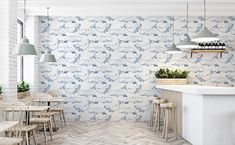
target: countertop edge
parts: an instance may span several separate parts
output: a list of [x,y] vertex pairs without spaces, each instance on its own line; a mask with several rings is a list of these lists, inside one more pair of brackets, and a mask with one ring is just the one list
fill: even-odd
[[154,86],[158,89],[162,89],[171,91],[182,92],[192,94],[209,95],[235,95],[235,87],[223,87],[211,86],[207,86],[191,85],[156,85]]

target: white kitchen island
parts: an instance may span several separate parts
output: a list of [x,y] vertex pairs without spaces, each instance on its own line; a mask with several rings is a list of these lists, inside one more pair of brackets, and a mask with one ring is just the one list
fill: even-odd
[[235,145],[235,87],[223,87],[207,86],[185,85],[156,85],[156,89],[157,88],[161,90],[173,92],[170,97],[179,97],[179,95],[174,96],[174,92],[177,93],[181,92],[181,102],[179,108],[181,108],[181,128],[182,132],[181,133],[184,138],[194,145]]

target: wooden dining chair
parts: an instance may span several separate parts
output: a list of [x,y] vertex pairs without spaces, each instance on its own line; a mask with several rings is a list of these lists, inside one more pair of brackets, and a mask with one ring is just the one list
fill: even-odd
[[29,145],[29,141],[30,137],[32,137],[35,145],[37,145],[35,137],[35,132],[37,128],[37,125],[33,125],[27,124],[29,121],[28,119],[32,116],[29,116],[29,106],[32,104],[30,103],[26,103],[28,104],[24,104],[24,106],[21,106],[26,108],[24,110],[27,112],[26,115],[25,123],[22,127],[22,133],[24,138],[26,142],[26,145]]
[[[29,112],[29,107],[30,103],[25,104],[26,102],[25,103],[19,102],[12,102],[11,105],[15,111],[24,110],[23,114],[24,113],[27,114],[23,116],[25,116],[23,119],[25,118],[25,124],[22,125],[21,128],[17,127],[14,128],[9,131],[17,131],[21,130],[21,135],[23,139],[23,141],[26,141],[26,145],[29,145],[29,138],[32,137],[35,145],[36,145],[35,132],[35,131],[37,127],[37,125],[31,125],[27,124],[28,120],[29,116],[28,117],[29,113],[25,113],[25,112]],[[20,108],[22,109],[19,109]]]
[[[38,103],[45,105],[49,105],[47,104],[45,104],[49,102],[49,104],[52,104],[51,100],[53,99],[52,96],[49,96],[45,95],[45,92],[44,95],[42,95],[34,97],[34,98],[33,102]],[[56,127],[55,115],[59,113],[57,112],[52,112],[50,108],[49,107],[48,111],[36,113],[35,115],[43,117],[46,116],[50,116],[51,119],[54,124],[55,129]],[[41,100],[47,100],[49,101],[44,102]]]
[[[61,125],[62,127],[63,125],[63,121],[65,125],[66,127],[66,121],[64,109],[64,101],[59,101],[61,102],[53,102],[53,106],[52,104],[51,107],[50,111],[53,112],[58,112],[59,114]],[[48,94],[52,96],[54,98],[56,98],[58,93],[56,92],[59,92],[55,90],[52,90],[48,91]],[[62,119],[63,117],[63,120]]]
[[[35,124],[39,126],[42,125],[44,133],[45,144],[47,144],[47,136],[46,132],[47,128],[49,129],[49,133],[50,135],[51,141],[53,140],[52,135],[53,130],[52,129],[51,116],[46,114],[47,111],[41,111],[39,112],[38,112],[32,115],[34,116],[30,119],[30,124]],[[36,104],[34,105],[42,106],[40,105],[45,105],[45,103],[43,102],[38,101],[34,103]]]
[[2,116],[4,121],[15,121],[18,123],[13,127],[9,128],[5,133],[6,136],[4,137],[0,137],[0,145],[21,145],[23,140],[21,135],[21,131],[23,124],[24,113],[23,112],[21,109],[17,111],[13,108],[18,107],[17,105],[12,105],[12,103],[1,102],[1,108]]

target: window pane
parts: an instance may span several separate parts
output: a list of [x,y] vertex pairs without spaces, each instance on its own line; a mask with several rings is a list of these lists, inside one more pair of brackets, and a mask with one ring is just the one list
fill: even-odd
[[20,82],[21,80],[21,57],[17,57],[17,82]]
[[23,68],[23,73],[24,77],[23,75],[24,81],[25,81],[30,84],[32,84],[34,81],[34,67],[33,69],[34,63],[34,57],[30,56],[24,56],[24,62],[26,62],[23,67],[24,69]]

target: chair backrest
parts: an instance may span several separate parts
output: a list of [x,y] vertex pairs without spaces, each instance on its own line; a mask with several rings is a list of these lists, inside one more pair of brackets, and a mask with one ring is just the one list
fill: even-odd
[[47,93],[32,93],[30,96],[33,98],[46,97],[47,95]]
[[52,110],[55,109],[63,109],[64,107],[64,101],[63,100],[61,101],[53,102],[52,100],[50,107]]
[[[38,97],[33,100],[34,103],[32,104],[35,106],[40,106],[38,107],[42,106],[40,107],[44,106],[48,106],[48,104],[47,103],[51,101],[49,100],[53,99],[50,97],[40,96],[42,97]],[[33,114],[31,115],[39,117],[40,118],[47,118],[51,117],[44,112],[48,112],[48,110],[44,110],[46,111],[32,112]],[[49,101],[45,101],[46,100],[47,100]]]
[[3,120],[6,121],[16,121],[18,122],[17,125],[9,129],[9,131],[14,130],[14,136],[17,137],[21,137],[21,131],[23,124],[23,122],[25,115],[24,111],[27,109],[25,105],[21,102],[3,102],[1,105]]

